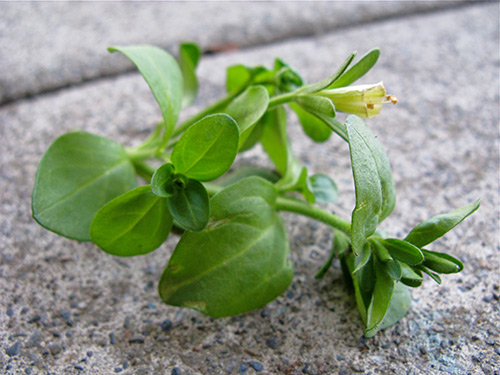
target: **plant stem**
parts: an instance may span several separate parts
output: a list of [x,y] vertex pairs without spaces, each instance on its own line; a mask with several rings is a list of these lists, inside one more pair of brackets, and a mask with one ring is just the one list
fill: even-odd
[[350,223],[336,216],[317,207],[291,198],[283,197],[278,197],[276,204],[276,208],[281,211],[287,211],[303,215],[315,219],[340,230],[349,235],[351,227]]
[[137,174],[141,177],[148,183],[149,183],[153,174],[155,170],[153,167],[146,163],[142,161],[133,161],[133,164],[135,168]]
[[281,95],[275,96],[271,98],[270,99],[268,107],[268,110],[279,105],[292,101],[295,96],[296,96],[296,92],[290,92]]

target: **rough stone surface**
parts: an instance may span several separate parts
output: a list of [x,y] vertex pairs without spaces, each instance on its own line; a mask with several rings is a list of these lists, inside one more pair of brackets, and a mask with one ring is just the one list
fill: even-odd
[[[162,116],[141,77],[136,73],[105,79],[6,105],[0,108],[1,173],[0,250],[0,373],[109,374],[121,367],[123,374],[255,374],[254,363],[262,364],[261,374],[358,374],[497,374],[500,360],[499,201],[499,4],[474,4],[466,7],[339,30],[323,36],[310,37],[206,57],[199,68],[202,91],[191,113],[223,93],[224,67],[237,62],[271,64],[274,56],[281,56],[312,82],[329,75],[352,49],[363,52],[377,45],[383,50],[379,64],[362,81],[366,83],[384,79],[388,91],[401,99],[397,106],[384,108],[380,116],[368,122],[387,150],[392,165],[399,199],[394,213],[383,226],[392,235],[402,237],[418,221],[482,197],[481,210],[431,247],[437,251],[448,251],[463,260],[467,267],[461,274],[445,276],[441,287],[429,280],[413,292],[414,303],[408,315],[396,325],[366,340],[353,297],[346,291],[338,264],[319,282],[313,277],[326,258],[332,235],[325,226],[297,216],[285,215],[296,274],[289,291],[261,310],[230,318],[213,320],[193,311],[166,306],[160,302],[155,286],[178,238],[172,235],[160,249],[143,257],[124,259],[109,256],[92,245],[63,239],[39,227],[30,216],[30,196],[38,161],[53,140],[66,131],[81,129],[117,139],[125,145],[137,144]],[[319,145],[306,140],[294,119],[289,129],[297,155],[312,172],[324,172],[335,177],[341,196],[338,204],[327,207],[348,218],[355,201],[346,145],[336,138]],[[238,163],[267,164],[259,148],[240,155]],[[20,341],[20,354],[10,357],[5,351]],[[164,332],[162,325],[168,318],[170,329]],[[110,332],[115,335],[114,345],[110,345]],[[273,337],[280,345],[267,345]]]
[[311,2],[306,5],[300,2],[278,2],[270,3],[248,2],[119,2],[95,2],[91,3],[67,2],[17,2],[0,4],[0,33],[0,103],[10,100],[65,86],[105,75],[115,74],[132,68],[131,64],[118,56],[109,57],[106,48],[111,45],[150,44],[158,45],[176,53],[180,41],[196,40],[205,51],[226,50],[295,36],[317,34],[337,27],[404,14],[446,7],[455,6],[457,2],[428,1],[424,2],[384,2],[365,1],[361,2]]

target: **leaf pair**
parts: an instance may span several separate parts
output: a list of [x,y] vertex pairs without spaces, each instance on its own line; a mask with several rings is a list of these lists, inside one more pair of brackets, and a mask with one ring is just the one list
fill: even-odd
[[154,250],[164,242],[170,231],[174,218],[179,226],[191,230],[203,230],[209,219],[210,211],[208,195],[204,187],[199,181],[206,181],[214,179],[225,173],[230,167],[237,153],[238,141],[238,128],[233,119],[223,113],[206,117],[191,127],[185,132],[172,152],[171,161],[157,169],[152,178],[151,185],[140,187],[116,198],[107,204],[95,215],[90,231],[92,241],[105,251],[114,255],[129,256],[145,254]]
[[171,155],[171,162],[164,165],[155,172],[152,179],[152,189],[154,194],[164,198],[168,198],[168,206],[176,221],[183,227],[190,230],[202,230],[208,222],[210,212],[208,194],[203,186],[199,181],[210,181],[219,177],[229,170],[236,156],[239,145],[239,128],[235,121],[229,116],[225,114],[216,114],[204,118],[186,130],[174,148]]
[[289,248],[283,221],[276,211],[275,206],[277,191],[271,183],[258,177],[248,177],[224,189],[211,199],[211,219],[206,228],[198,232],[184,232],[161,278],[159,289],[162,300],[167,304],[192,308],[215,318],[239,314],[261,307],[281,294],[290,284],[293,273],[292,267],[288,259]]

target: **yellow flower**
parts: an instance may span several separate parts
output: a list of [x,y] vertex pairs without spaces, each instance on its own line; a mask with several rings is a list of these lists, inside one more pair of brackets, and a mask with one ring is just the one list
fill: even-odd
[[323,90],[315,94],[329,98],[333,102],[336,109],[340,111],[354,114],[364,118],[372,118],[379,114],[383,104],[390,103],[396,104],[398,101],[395,96],[387,95],[385,88],[382,82],[376,84],[366,85],[362,85]]

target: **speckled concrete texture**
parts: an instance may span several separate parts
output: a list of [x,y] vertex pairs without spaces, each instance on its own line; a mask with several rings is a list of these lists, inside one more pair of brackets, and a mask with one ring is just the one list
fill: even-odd
[[217,51],[262,43],[295,36],[316,34],[338,27],[415,12],[457,6],[461,1],[387,2],[371,1],[349,2],[310,2],[306,4],[299,2],[69,2],[0,2],[0,103],[106,75],[114,74],[133,68],[128,61],[108,56],[106,49],[109,45],[152,44],[176,51],[179,41],[195,40],[206,50]]
[[[77,128],[114,138],[126,145],[138,144],[161,115],[142,78],[134,72],[3,105],[0,109],[1,170],[0,255],[0,373],[13,374],[329,374],[498,374],[500,366],[499,193],[499,35],[500,5],[483,3],[421,15],[404,17],[339,30],[330,33],[205,57],[199,67],[201,94],[189,114],[223,93],[225,66],[236,63],[272,63],[274,56],[282,57],[312,82],[329,75],[353,48],[362,53],[377,45],[383,51],[379,63],[361,82],[368,83],[383,79],[389,92],[399,97],[400,104],[384,108],[380,116],[368,122],[389,154],[398,195],[396,210],[383,226],[392,236],[403,236],[420,220],[482,198],[481,209],[431,248],[437,251],[447,251],[463,260],[466,266],[461,274],[445,276],[441,287],[429,280],[413,292],[413,306],[403,321],[367,340],[353,299],[346,289],[337,262],[323,280],[317,281],[313,276],[326,259],[332,236],[328,227],[294,215],[285,214],[296,277],[287,292],[263,309],[231,318],[213,320],[196,312],[162,305],[155,287],[178,238],[173,236],[155,253],[127,260],[106,255],[91,244],[71,241],[41,229],[30,216],[30,196],[37,164],[45,150],[58,135]],[[323,172],[335,177],[342,199],[327,208],[348,218],[355,202],[347,146],[337,139],[315,145],[304,137],[294,117],[289,133],[296,153],[312,172]],[[239,156],[237,163],[267,165],[259,147]]]

